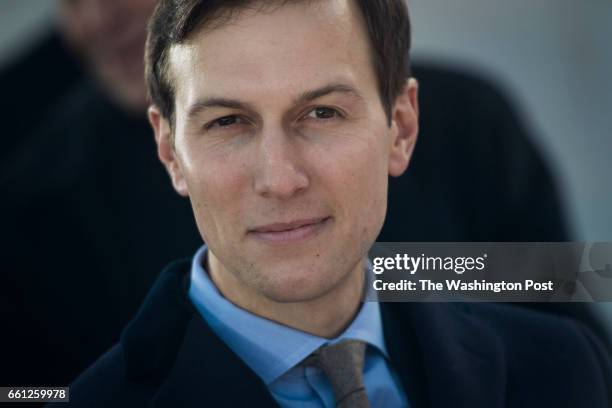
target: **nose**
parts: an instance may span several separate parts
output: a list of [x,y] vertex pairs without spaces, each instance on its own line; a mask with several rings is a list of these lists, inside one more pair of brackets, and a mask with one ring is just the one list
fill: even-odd
[[308,188],[310,181],[304,169],[303,162],[303,151],[297,140],[280,129],[279,131],[265,131],[260,140],[254,183],[254,188],[257,193],[265,197],[285,200],[293,197]]

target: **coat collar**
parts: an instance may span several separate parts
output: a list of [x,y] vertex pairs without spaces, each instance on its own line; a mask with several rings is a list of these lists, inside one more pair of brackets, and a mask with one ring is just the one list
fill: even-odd
[[506,377],[506,364],[502,343],[495,333],[472,317],[470,304],[448,303],[381,303],[381,310],[386,341],[392,363],[402,379],[411,407],[504,407]]
[[123,332],[121,341],[125,354],[126,373],[129,381],[138,385],[153,386],[157,391],[151,402],[151,407],[182,406],[198,405],[203,406],[245,406],[246,402],[253,401],[269,406],[277,406],[265,385],[253,371],[219,339],[195,310],[187,296],[188,281],[190,262],[186,260],[176,262],[167,267],[156,283],[136,316]]
[[[151,406],[165,406],[180,399],[184,406],[196,401],[202,406],[242,406],[248,401],[275,407],[275,401],[257,375],[215,335],[195,310],[187,295],[190,262],[186,260],[173,263],[160,276],[135,318],[126,328],[121,337],[128,380],[134,384],[158,389]],[[505,362],[501,342],[492,331],[470,316],[470,305],[446,303],[380,303],[385,339],[391,360],[402,381],[411,407],[479,407],[498,407],[503,405],[505,378]],[[231,392],[206,392],[209,390],[231,390]]]
[[176,356],[176,361],[168,376],[163,383],[151,403],[151,407],[186,406],[196,405],[208,407],[221,406],[248,406],[250,402],[254,406],[263,406],[272,407],[278,405],[261,379],[235,354],[217,337],[199,316],[194,315],[188,324],[186,329],[183,343]]

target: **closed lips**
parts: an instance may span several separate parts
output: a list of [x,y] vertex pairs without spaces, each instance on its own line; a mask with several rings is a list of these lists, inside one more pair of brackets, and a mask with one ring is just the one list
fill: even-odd
[[252,229],[250,232],[260,233],[281,232],[288,231],[300,228],[306,226],[317,224],[326,220],[330,217],[321,217],[317,218],[313,218],[294,221],[286,223],[277,223],[269,224]]

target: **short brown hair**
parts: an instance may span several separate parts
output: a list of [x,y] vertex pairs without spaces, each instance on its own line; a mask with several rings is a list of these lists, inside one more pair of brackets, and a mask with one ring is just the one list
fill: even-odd
[[[269,4],[280,5],[291,2],[291,0],[261,1],[263,0],[160,0],[149,22],[145,56],[146,74],[146,82],[150,99],[160,110],[162,115],[173,123],[174,119],[174,89],[168,74],[168,57],[171,46],[183,43],[197,30],[214,22],[214,27],[221,26],[232,17],[232,12],[256,3],[264,7]],[[405,0],[355,0],[358,5],[366,23],[372,50],[372,59],[377,77],[380,96],[387,118],[391,121],[391,110],[397,97],[401,93],[407,78],[411,76],[409,56],[411,37],[410,21]]]

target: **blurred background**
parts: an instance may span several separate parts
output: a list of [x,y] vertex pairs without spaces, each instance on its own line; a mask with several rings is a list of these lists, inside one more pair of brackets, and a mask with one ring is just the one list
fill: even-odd
[[[6,343],[16,349],[43,345],[54,351],[63,346],[74,361],[62,372],[59,352],[54,361],[46,350],[32,354],[22,373],[7,377],[25,384],[56,378],[59,385],[65,383],[117,340],[118,333],[133,314],[161,267],[177,256],[190,256],[199,243],[187,203],[178,201],[155,155],[153,137],[145,122],[141,80],[133,75],[143,69],[130,56],[140,57],[141,36],[130,27],[142,28],[155,0],[0,0],[0,71],[12,70],[2,86],[19,92],[0,101],[12,129],[1,138],[10,148],[0,152],[0,183],[10,216],[0,218],[4,232],[0,242],[7,270],[0,272],[0,312],[9,311],[9,325],[17,334]],[[389,212],[397,227],[385,226],[381,240],[413,241],[612,241],[612,0],[408,0],[413,24],[413,55],[416,76],[421,79],[422,132],[410,173],[392,185]],[[593,310],[612,328],[612,303],[598,303]],[[96,275],[96,288],[79,297],[73,289],[90,285]],[[127,51],[113,52],[100,38],[110,39]],[[51,368],[33,377],[32,370],[42,364]],[[89,336],[89,348],[77,343]],[[58,35],[58,21],[63,21],[63,35]],[[24,277],[14,272],[28,270]]]
[[587,241],[608,241],[612,239],[612,98],[612,0],[590,0],[578,2],[571,0],[509,0],[409,0],[414,26],[414,58],[423,57],[456,65],[472,67],[497,79],[514,100],[523,119],[527,121],[555,172],[575,239]]
[[[522,118],[532,130],[533,135],[553,170],[565,208],[567,219],[575,241],[612,241],[612,0],[540,0],[536,1],[526,0],[408,0],[414,31],[413,43],[414,57],[477,70],[495,79],[511,97]],[[601,304],[599,309],[612,323],[612,304]]]

